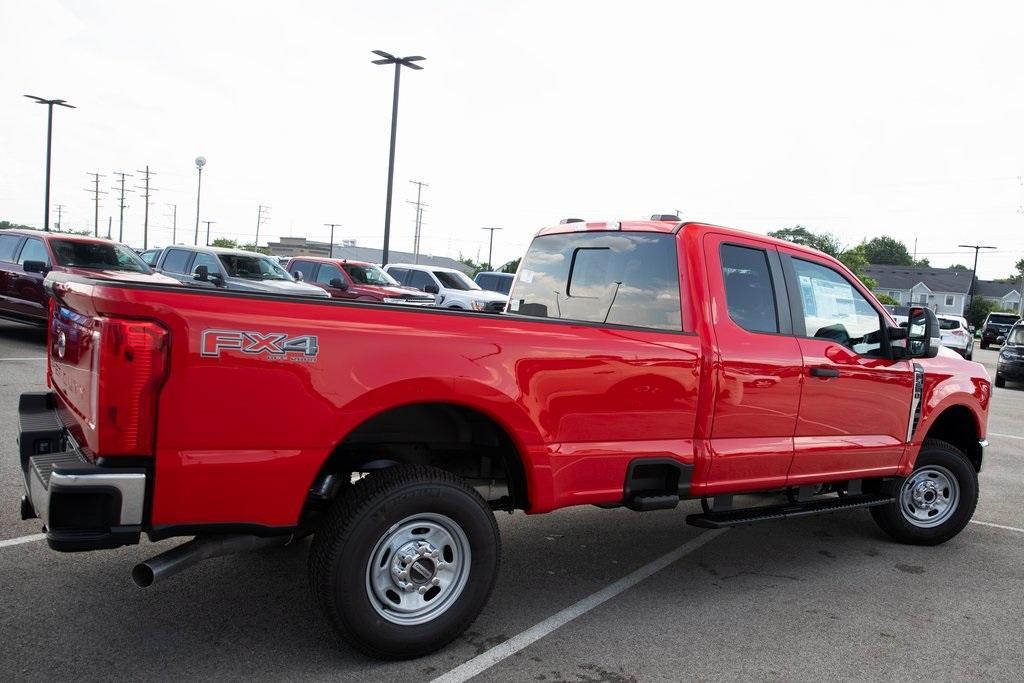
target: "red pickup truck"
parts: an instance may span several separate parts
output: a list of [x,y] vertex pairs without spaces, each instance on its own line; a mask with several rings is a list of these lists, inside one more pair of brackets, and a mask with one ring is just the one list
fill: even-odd
[[[493,510],[541,513],[572,505],[624,506],[639,511],[673,508],[684,498],[703,503],[686,521],[710,528],[864,507],[894,540],[917,544],[941,544],[964,528],[976,508],[991,385],[984,368],[940,347],[937,320],[928,309],[912,309],[908,327],[898,327],[865,287],[834,258],[793,244],[711,225],[665,221],[569,223],[540,231],[523,259],[504,316],[93,280],[55,272],[47,280],[54,297],[49,330],[48,391],[21,396],[20,456],[27,487],[21,514],[43,519],[51,548],[68,551],[100,549],[181,535],[196,538],[135,567],[131,575],[143,587],[203,558],[313,534],[308,568],[315,596],[337,634],[373,657],[404,658],[436,650],[467,628],[488,600],[499,564],[499,538]],[[741,506],[747,492],[767,492],[757,507]]]

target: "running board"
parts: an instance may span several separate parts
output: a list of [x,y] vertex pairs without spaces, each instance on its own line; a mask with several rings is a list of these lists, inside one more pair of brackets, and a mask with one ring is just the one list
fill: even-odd
[[687,523],[702,528],[723,528],[746,524],[840,511],[849,509],[873,507],[892,503],[895,499],[890,496],[871,494],[824,498],[803,502],[776,505],[708,512],[688,515],[686,519]]

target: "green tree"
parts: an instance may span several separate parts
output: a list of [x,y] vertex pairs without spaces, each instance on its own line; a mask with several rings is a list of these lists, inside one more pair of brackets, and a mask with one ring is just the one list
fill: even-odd
[[951,266],[950,267],[951,270],[962,271],[967,271],[971,270],[966,266],[961,264],[955,264]]
[[246,243],[248,244],[243,244],[238,247],[239,248],[246,251],[250,251],[262,254],[269,255],[271,253],[268,247],[258,247],[253,243]]
[[885,305],[899,305],[899,302],[886,294],[876,294],[876,298],[877,298],[879,302]]
[[508,262],[501,267],[500,272],[509,273],[516,273],[520,264],[521,258],[517,258],[513,260]]
[[477,262],[468,257],[463,257],[460,251],[457,261],[469,267],[472,271],[470,275],[472,277],[478,273],[491,270],[489,264]]
[[0,229],[35,229],[30,226],[18,224],[4,220],[0,222]]
[[915,262],[904,243],[890,236],[878,236],[864,243],[864,255],[869,263],[875,265],[915,265]]
[[227,238],[217,238],[212,241],[210,246],[224,248],[238,248],[238,244],[236,240],[231,239]]
[[978,328],[982,325],[986,316],[998,307],[995,304],[979,296],[975,296],[968,307],[965,316],[968,320],[970,324]]
[[836,237],[828,233],[819,233],[813,232],[802,226],[798,225],[791,228],[785,228],[775,231],[769,232],[768,236],[819,250],[834,257],[838,257],[842,250],[842,245]]
[[1016,278],[1024,279],[1024,257],[1016,262],[1014,267],[1017,271]]
[[862,243],[839,254],[838,259],[863,282],[866,287],[873,290],[878,287],[877,281],[866,275],[865,271],[870,264],[865,254],[865,245]]

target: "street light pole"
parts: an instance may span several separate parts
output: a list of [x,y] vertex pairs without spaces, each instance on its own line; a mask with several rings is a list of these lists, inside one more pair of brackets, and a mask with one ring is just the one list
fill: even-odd
[[206,246],[210,246],[210,225],[217,221],[203,221],[206,225]]
[[196,217],[195,225],[194,246],[198,245],[199,222],[200,210],[201,186],[202,169],[206,162],[205,156],[197,156],[195,162],[198,172],[197,196]]
[[490,270],[494,270],[492,261],[493,251],[493,241],[494,231],[502,229],[503,228],[485,227],[481,229],[490,231],[489,246],[488,260],[487,265]]
[[970,248],[975,250],[974,265],[972,271],[972,278],[969,289],[968,298],[968,312],[973,304],[973,299],[974,295],[976,278],[976,270],[978,259],[978,254],[981,249],[996,249],[996,247],[979,245],[966,245],[960,244],[959,248]]
[[48,108],[47,142],[46,155],[45,195],[44,220],[43,227],[44,231],[50,231],[49,219],[50,201],[49,203],[50,191],[51,161],[52,135],[53,105],[55,105],[71,108],[76,108],[61,99],[57,99],[49,100],[32,95],[23,95],[26,97],[35,101],[40,104],[46,104]]
[[329,226],[331,230],[330,235],[330,248],[329,252],[330,258],[333,258],[334,242],[334,231],[335,227],[340,227],[341,224],[328,223],[323,225]]
[[371,62],[377,65],[394,64],[395,69],[389,159],[384,234],[382,254],[382,265],[387,265],[389,254],[390,229],[396,138],[401,66],[405,66],[417,70],[422,70],[422,66],[414,63],[426,59],[421,56],[413,56],[401,58],[380,50],[376,50],[372,52],[382,58]]

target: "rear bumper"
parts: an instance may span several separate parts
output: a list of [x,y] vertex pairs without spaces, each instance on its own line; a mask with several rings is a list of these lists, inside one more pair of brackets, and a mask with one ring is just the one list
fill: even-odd
[[1024,381],[1024,361],[1008,361],[1000,360],[997,364],[997,373],[1005,379],[1013,381]]
[[64,428],[56,409],[53,392],[22,393],[19,402],[19,450],[25,488],[21,509],[23,518],[38,517],[42,520],[50,548],[62,551],[80,551],[111,548],[138,543],[145,513],[147,470],[141,467],[110,467],[90,463]]

